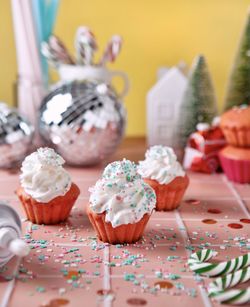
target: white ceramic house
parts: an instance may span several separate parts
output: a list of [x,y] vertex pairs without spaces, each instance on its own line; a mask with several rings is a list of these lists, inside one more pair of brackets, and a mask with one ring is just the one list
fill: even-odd
[[176,132],[178,125],[177,121],[179,116],[181,102],[187,83],[187,78],[184,74],[181,68],[173,67],[165,71],[161,70],[164,73],[159,74],[160,78],[147,94],[147,127],[148,145],[150,146],[158,144],[167,145],[175,148],[178,147],[178,141],[176,138]]

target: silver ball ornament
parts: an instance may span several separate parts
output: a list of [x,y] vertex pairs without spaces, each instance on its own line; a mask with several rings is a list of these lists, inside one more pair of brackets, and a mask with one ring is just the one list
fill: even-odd
[[20,116],[17,110],[9,107],[5,103],[0,103],[0,168],[9,168],[14,167],[22,161],[26,155],[29,150],[31,146],[34,129],[29,123]]
[[105,84],[91,81],[74,81],[62,84],[45,97],[41,105],[39,116],[39,125],[40,133],[47,143],[57,151],[65,160],[69,165],[84,166],[97,164],[109,156],[115,151],[123,136],[126,120],[126,116],[124,106],[119,100],[114,90],[109,86]]

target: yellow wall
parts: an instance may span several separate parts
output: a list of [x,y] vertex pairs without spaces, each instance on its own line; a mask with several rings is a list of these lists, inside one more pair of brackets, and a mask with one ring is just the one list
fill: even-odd
[[[219,104],[221,107],[227,78],[250,1],[240,0],[87,0],[61,0],[56,26],[55,33],[63,39],[68,47],[73,51],[73,39],[76,28],[80,25],[89,25],[96,34],[101,50],[109,37],[116,32],[124,37],[124,47],[120,56],[116,63],[109,68],[125,70],[130,77],[132,88],[125,102],[128,110],[128,126],[127,131],[128,135],[143,135],[145,131],[145,94],[155,81],[156,70],[160,66],[174,65],[182,59],[190,64],[194,56],[199,53],[203,53],[206,57],[211,71],[216,89]],[[10,6],[10,0],[0,0],[0,99],[14,104],[13,84],[16,77],[16,65]]]

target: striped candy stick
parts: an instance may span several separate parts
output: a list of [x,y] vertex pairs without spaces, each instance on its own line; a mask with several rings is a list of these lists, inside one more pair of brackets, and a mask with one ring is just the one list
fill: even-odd
[[246,289],[235,289],[227,290],[239,284],[246,282],[250,279],[250,267],[248,267],[235,272],[222,277],[220,277],[215,280],[208,285],[208,289],[209,297],[218,302],[225,304],[231,304],[238,305],[248,303],[250,302],[250,286]]
[[56,56],[52,53],[50,48],[47,42],[42,42],[41,47],[41,52],[45,58],[46,58],[48,62],[52,67],[57,68],[59,67],[59,62]]
[[234,272],[238,270],[246,267],[250,265],[250,253],[240,256],[231,260],[215,264],[207,262],[205,262],[218,254],[214,251],[209,249],[204,249],[195,253],[191,254],[190,258],[188,260],[188,264],[190,269],[196,273],[198,274],[205,275],[210,277],[221,276]]
[[108,41],[106,48],[100,61],[100,65],[104,65],[103,66],[108,62],[114,62],[119,54],[121,50],[122,44],[122,40],[121,36],[117,35],[115,35],[111,37],[110,41]]
[[72,65],[74,64],[74,60],[73,59],[61,41],[55,36],[51,36],[48,43],[46,42],[42,42],[41,47],[41,53],[46,57],[49,64],[55,68],[57,68],[62,64],[68,64]]
[[75,47],[76,51],[77,63],[81,65],[90,65],[92,64],[94,52],[98,49],[97,43],[94,35],[91,30],[87,27],[80,26],[77,30],[75,38]]
[[55,35],[51,35],[48,42],[50,50],[58,60],[61,63],[74,65],[75,63],[74,59],[72,57],[62,41],[56,36]]

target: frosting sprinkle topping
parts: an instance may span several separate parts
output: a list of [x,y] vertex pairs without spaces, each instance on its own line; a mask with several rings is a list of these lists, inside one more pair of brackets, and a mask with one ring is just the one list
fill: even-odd
[[182,168],[180,164],[177,160],[177,158],[172,148],[165,146],[160,145],[156,145],[147,150],[144,161],[139,161],[138,172],[143,178],[149,178],[157,181],[161,184],[167,184],[179,176],[184,177],[185,173]]
[[67,171],[63,168],[63,164],[65,163],[64,159],[51,148],[40,148],[35,152],[34,152],[25,158],[22,164],[20,177],[21,185],[24,189],[26,193],[39,202],[46,203],[55,198],[59,196],[65,195],[69,190],[71,186],[71,180],[70,176]]

